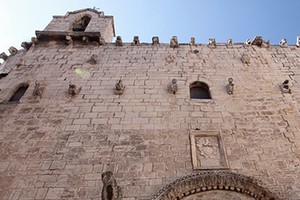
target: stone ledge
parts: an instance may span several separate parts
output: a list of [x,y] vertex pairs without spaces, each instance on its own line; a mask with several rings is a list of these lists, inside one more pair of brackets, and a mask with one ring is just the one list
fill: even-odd
[[92,41],[99,42],[101,35],[101,33],[99,32],[74,32],[56,31],[36,31],[36,35],[39,41],[43,41],[58,40],[66,41],[66,36],[70,36],[72,39],[73,40],[81,40],[82,42],[83,37],[88,37],[89,41],[90,42],[94,42]]

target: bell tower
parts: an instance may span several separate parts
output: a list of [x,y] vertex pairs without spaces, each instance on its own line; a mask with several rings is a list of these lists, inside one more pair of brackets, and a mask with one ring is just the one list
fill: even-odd
[[51,21],[43,31],[36,31],[36,35],[38,40],[55,40],[64,39],[67,37],[71,38],[74,40],[80,40],[83,38],[87,38],[91,41],[95,41],[100,42],[98,41],[112,42],[113,38],[115,37],[115,33],[113,16],[105,16],[104,12],[100,12],[94,9],[86,9],[78,10],[73,12],[69,12],[64,16],[53,16],[53,19]]

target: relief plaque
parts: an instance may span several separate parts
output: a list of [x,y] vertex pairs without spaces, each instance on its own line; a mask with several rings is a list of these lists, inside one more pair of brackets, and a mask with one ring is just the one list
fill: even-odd
[[191,131],[190,134],[191,147],[192,157],[193,168],[196,169],[201,169],[205,170],[210,169],[228,169],[228,165],[227,160],[220,133],[218,132],[197,131],[199,130],[195,131]]

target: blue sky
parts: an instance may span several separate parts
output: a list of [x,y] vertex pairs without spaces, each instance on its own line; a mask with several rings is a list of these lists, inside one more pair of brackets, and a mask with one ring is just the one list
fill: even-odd
[[225,42],[228,38],[232,38],[234,42],[244,42],[247,38],[252,39],[257,35],[263,36],[263,39],[270,39],[272,44],[278,44],[281,38],[287,38],[289,44],[295,45],[296,41],[296,36],[300,34],[300,27],[299,23],[300,15],[300,0],[254,0],[250,1],[242,0],[125,0],[53,0],[49,1],[37,0],[0,0],[0,52],[6,51],[11,45],[20,48],[21,41],[29,41],[32,36],[35,36],[35,30],[43,30],[51,20],[53,15],[64,15],[68,11],[72,11],[85,8],[91,8],[95,7],[102,11],[107,15],[114,15],[116,34],[122,36],[123,41],[130,43],[135,35],[139,36],[141,42],[151,42],[151,38],[156,35],[160,37],[160,42],[168,43],[173,34],[177,36],[180,43],[188,43],[192,35],[196,38],[196,43],[207,43],[209,38],[216,38],[217,42]]

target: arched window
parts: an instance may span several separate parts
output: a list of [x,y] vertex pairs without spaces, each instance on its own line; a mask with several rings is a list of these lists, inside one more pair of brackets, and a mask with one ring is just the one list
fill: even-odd
[[91,19],[92,18],[88,16],[86,15],[82,17],[81,18],[76,20],[73,24],[72,30],[75,31],[80,32],[84,32],[88,25]]
[[22,83],[14,93],[10,99],[9,102],[18,102],[22,97],[25,93],[28,88],[29,85],[24,83],[23,84]]
[[193,82],[190,86],[190,98],[193,99],[211,99],[211,95],[209,90],[209,86],[205,83],[204,82],[196,81],[197,82]]

